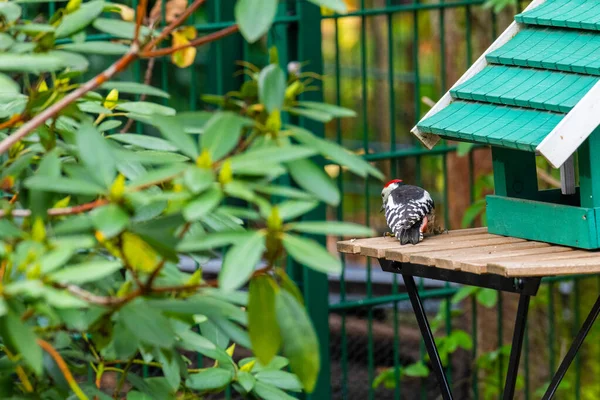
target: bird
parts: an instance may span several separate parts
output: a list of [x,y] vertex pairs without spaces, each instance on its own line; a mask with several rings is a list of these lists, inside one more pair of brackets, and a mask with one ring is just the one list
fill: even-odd
[[401,245],[411,244],[415,245],[422,241],[425,233],[429,233],[435,230],[434,226],[435,214],[435,204],[429,193],[424,189],[418,186],[404,184],[401,179],[393,179],[386,183],[381,193],[382,199],[382,203],[381,212],[385,212],[386,221],[394,236],[400,241]]

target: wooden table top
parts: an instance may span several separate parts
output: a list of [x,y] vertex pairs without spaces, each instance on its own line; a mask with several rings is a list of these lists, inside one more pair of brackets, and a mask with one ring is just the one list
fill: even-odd
[[567,275],[600,273],[600,251],[584,250],[515,238],[489,234],[486,228],[456,230],[427,238],[417,245],[400,245],[397,239],[389,237],[345,240],[337,243],[338,251],[342,253],[355,254],[382,259],[454,270],[459,270],[479,274],[489,273],[510,277],[525,277]]

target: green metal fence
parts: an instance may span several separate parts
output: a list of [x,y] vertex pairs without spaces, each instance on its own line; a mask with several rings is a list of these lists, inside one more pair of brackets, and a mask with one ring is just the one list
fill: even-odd
[[[448,168],[448,160],[456,150],[456,145],[442,144],[433,151],[425,151],[407,132],[427,109],[421,98],[437,99],[509,22],[482,7],[483,0],[428,1],[410,0],[348,0],[351,11],[345,15],[332,14],[304,0],[281,0],[276,21],[265,42],[249,46],[238,36],[230,37],[199,51],[194,66],[180,70],[164,59],[156,61],[150,79],[173,96],[165,102],[181,111],[202,108],[201,95],[211,93],[221,94],[238,88],[243,81],[235,62],[243,59],[260,65],[267,62],[269,45],[278,46],[281,65],[299,61],[303,70],[325,75],[321,90],[305,94],[312,100],[322,99],[355,109],[359,117],[324,126],[312,123],[311,129],[364,154],[389,176],[400,176],[406,181],[427,187],[433,194],[442,220],[447,228],[460,228],[450,224],[449,183],[454,179],[468,179],[472,201],[476,176],[474,157],[469,154],[469,171],[460,175]],[[433,379],[404,377],[403,368],[425,357],[400,279],[379,273],[379,266],[348,258],[341,278],[329,277],[295,265],[290,270],[303,289],[307,306],[320,337],[323,366],[316,390],[308,399],[433,399],[438,397]],[[483,308],[474,297],[453,306],[448,301],[460,288],[448,285],[434,287],[421,280],[422,297],[432,314],[442,309],[442,324],[436,336],[447,336],[457,329],[465,330],[471,337],[472,349],[452,352],[447,370],[459,398],[487,399],[498,398],[505,366],[503,352],[492,352],[508,343],[507,334],[512,327],[512,298],[499,296],[492,309]],[[550,377],[591,301],[585,294],[599,290],[600,280],[580,278],[567,282],[549,280],[532,304],[532,320],[525,343],[518,397],[526,399],[540,397],[535,393]],[[344,196],[342,204],[335,210],[323,208],[314,211],[314,216],[360,222],[384,231],[383,217],[378,213],[380,182],[359,180],[329,165],[328,170],[335,177]],[[566,379],[558,398],[573,399],[600,399],[600,388],[595,379],[599,371],[600,346],[596,344],[599,332],[595,329]],[[208,0],[204,9],[189,21],[200,32],[210,32],[233,24],[233,0]],[[147,61],[138,61],[122,79],[144,81],[149,67]],[[390,368],[395,388],[373,387],[374,380],[385,368]],[[30,13],[54,13],[55,3],[33,4]],[[98,57],[94,66],[98,70],[113,60]],[[485,371],[478,370],[483,361],[490,363]],[[160,9],[164,20],[165,2]]]

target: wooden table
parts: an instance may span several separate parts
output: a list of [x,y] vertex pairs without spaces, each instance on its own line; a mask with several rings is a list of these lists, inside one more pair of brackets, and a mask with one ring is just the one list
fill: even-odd
[[[453,399],[424,309],[415,283],[414,276],[481,287],[519,294],[519,301],[504,392],[504,400],[513,399],[526,324],[530,298],[537,294],[542,277],[565,275],[600,273],[600,251],[588,251],[515,238],[488,234],[486,227],[453,231],[428,238],[417,245],[402,245],[394,238],[385,237],[349,240],[338,242],[338,251],[349,254],[357,254],[378,259],[383,270],[402,275],[408,295],[426,346],[437,379],[444,399]],[[597,317],[600,312],[600,300],[599,296],[555,374],[542,400],[551,399]]]

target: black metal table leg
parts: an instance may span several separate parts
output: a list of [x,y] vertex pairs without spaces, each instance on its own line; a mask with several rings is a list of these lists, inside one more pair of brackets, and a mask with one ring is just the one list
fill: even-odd
[[512,400],[514,396],[522,348],[526,327],[529,306],[530,300],[530,296],[526,295],[520,295],[513,335],[512,344],[508,368],[504,390],[503,400]]
[[439,384],[443,400],[451,400],[453,399],[450,387],[446,378],[443,367],[425,311],[422,304],[413,276],[409,275],[403,275],[404,283],[412,305],[424,342],[432,364],[433,369]]
[[600,313],[600,295],[597,299],[584,323],[578,333],[565,357],[561,363],[542,399],[543,400],[550,400],[554,396],[559,385],[580,348],[594,323]]

